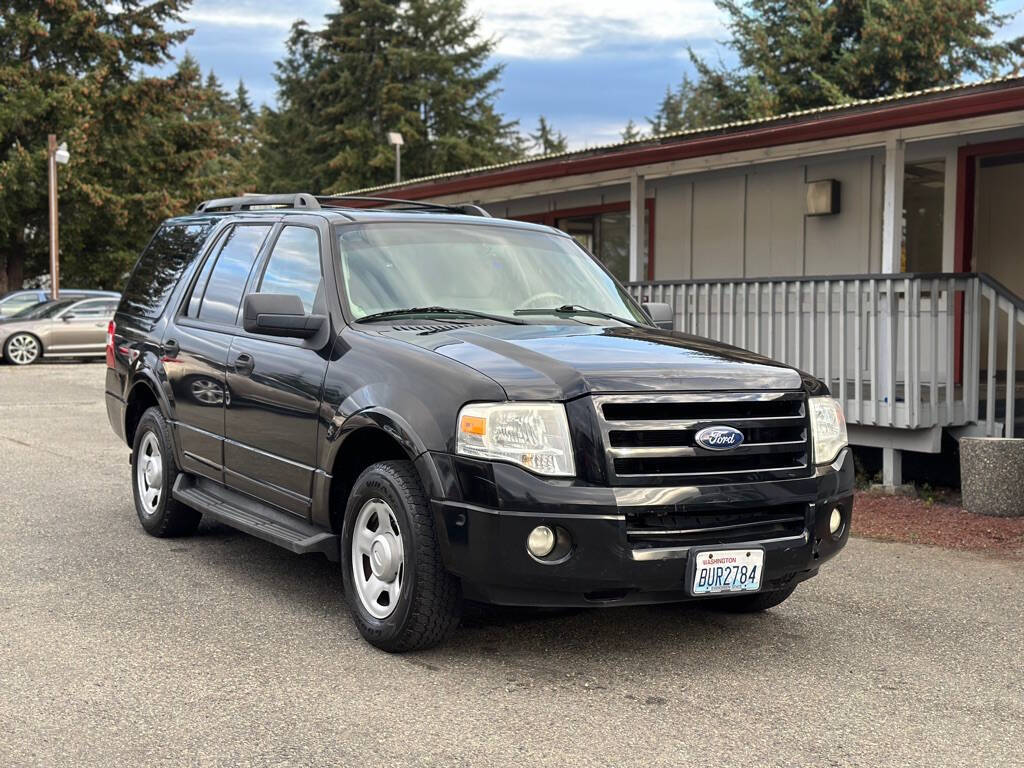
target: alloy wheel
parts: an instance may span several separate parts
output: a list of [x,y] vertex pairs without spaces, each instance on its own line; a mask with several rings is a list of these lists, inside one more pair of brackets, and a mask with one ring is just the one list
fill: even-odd
[[18,334],[10,339],[7,346],[7,356],[14,363],[18,365],[25,365],[33,363],[39,357],[40,351],[40,346],[38,340],[33,336],[29,334]]

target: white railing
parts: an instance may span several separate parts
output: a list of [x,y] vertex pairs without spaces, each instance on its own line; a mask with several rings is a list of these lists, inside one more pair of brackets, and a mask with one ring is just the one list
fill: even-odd
[[898,274],[706,281],[665,281],[632,283],[627,287],[637,300],[667,303],[674,309],[675,329],[739,346],[802,369],[826,381],[834,395],[842,401],[849,423],[912,429],[983,423],[986,434],[1002,434],[1002,424],[1014,424],[1017,352],[1024,344],[1024,310],[1018,297],[985,274]]

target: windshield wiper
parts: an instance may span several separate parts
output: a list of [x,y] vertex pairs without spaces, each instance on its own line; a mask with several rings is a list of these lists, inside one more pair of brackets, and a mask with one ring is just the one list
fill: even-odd
[[486,319],[498,322],[511,324],[524,325],[524,321],[509,317],[470,310],[436,306],[426,306],[388,310],[371,314],[356,320],[356,322],[375,322],[405,315],[422,314],[436,314],[459,315],[474,318]]
[[563,315],[572,316],[577,315],[592,316],[612,320],[635,327],[644,328],[648,327],[636,321],[620,317],[616,315],[574,304],[568,304],[553,308],[527,309],[515,309],[514,315]]

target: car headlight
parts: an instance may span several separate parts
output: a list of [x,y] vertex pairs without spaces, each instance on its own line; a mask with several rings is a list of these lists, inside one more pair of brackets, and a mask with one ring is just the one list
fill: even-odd
[[839,402],[833,398],[826,397],[812,397],[808,399],[810,413],[814,460],[816,464],[825,464],[833,461],[848,441],[846,422]]
[[517,464],[535,473],[551,476],[575,476],[575,469],[566,411],[561,403],[496,403],[465,405],[459,414],[456,453],[467,456],[507,461]]

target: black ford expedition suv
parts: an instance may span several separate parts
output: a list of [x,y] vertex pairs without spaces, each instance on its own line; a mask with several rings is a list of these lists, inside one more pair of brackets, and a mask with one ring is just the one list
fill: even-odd
[[131,446],[134,501],[143,528],[157,537],[190,534],[204,515],[299,553],[319,552],[341,563],[347,602],[364,638],[385,650],[400,651],[436,644],[457,624],[462,599],[523,606],[601,606],[701,600],[730,611],[759,611],[779,604],[844,546],[850,527],[854,470],[841,409],[815,378],[741,349],[658,328],[612,277],[569,236],[547,227],[488,218],[481,209],[408,203],[367,211],[360,200],[299,195],[214,200],[161,226],[135,266],[108,334],[106,400],[111,427]]

